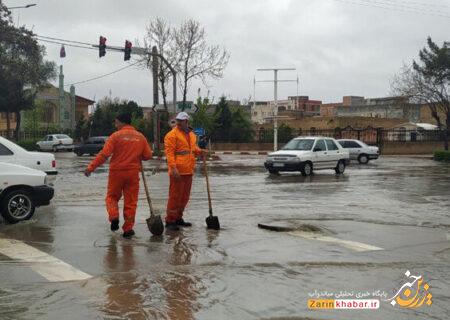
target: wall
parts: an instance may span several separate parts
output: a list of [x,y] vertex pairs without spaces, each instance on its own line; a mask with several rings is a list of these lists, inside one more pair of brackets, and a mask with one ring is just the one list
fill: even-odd
[[337,107],[337,116],[339,117],[343,116],[344,117],[356,116],[363,117],[388,118],[401,118],[406,119],[410,122],[418,122],[421,117],[421,110],[420,105],[414,105],[410,104],[398,105],[387,104],[383,105],[370,105],[352,106],[348,107],[344,106],[340,107]]
[[[283,120],[279,121],[279,124],[284,123],[295,129],[309,130],[313,127],[319,130],[322,129],[334,129],[338,127],[343,129],[349,126],[353,128],[365,128],[369,127],[378,128],[389,128],[409,121],[406,119],[394,119],[378,118],[356,117],[306,117],[306,118],[295,120]],[[266,124],[261,126],[267,129],[273,129],[273,124]]]
[[388,155],[398,155],[419,154],[432,154],[436,150],[443,150],[443,142],[384,142],[381,148],[381,154]]

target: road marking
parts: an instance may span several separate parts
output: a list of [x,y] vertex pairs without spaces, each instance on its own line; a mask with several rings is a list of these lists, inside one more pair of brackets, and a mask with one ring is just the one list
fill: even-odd
[[77,269],[61,260],[22,242],[17,240],[0,238],[0,253],[14,260],[19,260],[30,264],[30,268],[51,282],[73,281],[86,280],[92,278],[92,276]]
[[350,249],[360,252],[370,251],[374,251],[385,250],[382,248],[363,243],[354,241],[340,239],[328,236],[324,236],[316,233],[311,232],[299,231],[295,231],[291,232],[288,232],[288,234],[308,239],[318,240],[319,241],[338,244]]

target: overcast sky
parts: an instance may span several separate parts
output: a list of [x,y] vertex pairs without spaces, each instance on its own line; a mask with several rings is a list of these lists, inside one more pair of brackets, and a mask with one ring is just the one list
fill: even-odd
[[[324,102],[339,102],[344,95],[359,95],[369,97],[376,97],[388,95],[390,80],[403,64],[417,57],[418,51],[424,46],[429,35],[440,45],[445,41],[450,41],[450,0],[228,0],[224,1],[206,0],[167,0],[163,1],[147,0],[78,0],[74,1],[52,0],[2,0],[8,6],[13,6],[37,3],[35,7],[13,11],[15,21],[25,25],[40,35],[92,43],[97,45],[99,34],[108,38],[108,45],[122,46],[125,40],[143,39],[146,27],[151,19],[159,16],[176,25],[189,18],[197,19],[205,28],[209,43],[223,45],[232,55],[223,79],[210,82],[210,96],[217,98],[223,94],[232,99],[245,99],[253,95],[253,77],[256,73],[257,80],[272,79],[272,73],[255,72],[257,68],[284,67],[295,67],[297,71],[280,73],[279,79],[295,79],[298,71],[300,80],[299,93]],[[143,105],[152,105],[152,84],[149,71],[133,67],[99,80],[77,85],[76,90],[78,95],[97,100],[111,93],[113,97],[132,99]],[[100,59],[97,51],[66,47],[67,58],[59,59],[59,45],[45,44],[47,48],[47,59],[63,64],[66,83],[77,82],[110,72],[127,65],[121,53],[107,52],[106,56]],[[273,85],[259,82],[256,92],[256,100],[273,99]],[[296,83],[282,83],[279,87],[279,100],[297,93]],[[189,98],[195,98],[199,87],[205,95],[207,90],[199,82],[191,84]]]

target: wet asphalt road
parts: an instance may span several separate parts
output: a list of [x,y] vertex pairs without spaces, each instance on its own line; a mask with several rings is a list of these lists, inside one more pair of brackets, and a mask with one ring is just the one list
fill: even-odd
[[[49,207],[39,208],[32,220],[15,225],[0,224],[0,239],[15,239],[54,257],[93,277],[84,281],[52,282],[33,270],[46,262],[30,262],[11,259],[0,254],[0,319],[317,319],[449,319],[450,312],[450,165],[440,164],[424,158],[385,157],[366,166],[352,164],[343,176],[337,176],[331,171],[321,171],[308,178],[293,173],[269,177],[262,168],[264,156],[222,156],[222,161],[215,161],[210,168],[214,213],[219,216],[223,231],[206,231],[204,220],[208,213],[205,182],[200,172],[195,176],[191,200],[185,219],[194,222],[192,228],[158,238],[151,238],[145,223],[148,209],[142,187],[137,217],[136,236],[133,240],[122,239],[120,234],[109,231],[103,200],[106,186],[107,168],[101,169],[89,179],[80,174],[91,159],[61,153],[56,155],[60,172],[55,181],[56,196]],[[385,292],[390,298],[406,281],[405,273],[408,269],[414,275],[422,275],[429,285],[433,304],[416,309],[403,309],[382,301],[379,310],[308,310],[307,300],[317,292]],[[168,179],[164,164],[153,160],[146,168],[155,207],[163,214],[167,195]],[[294,227],[307,224],[320,228],[323,238],[311,238],[308,232],[273,232],[257,228],[258,223]],[[378,250],[358,250],[352,246],[356,243],[370,246]]]

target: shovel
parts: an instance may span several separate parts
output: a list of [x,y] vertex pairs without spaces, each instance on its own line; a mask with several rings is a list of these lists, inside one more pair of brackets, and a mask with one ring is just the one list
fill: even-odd
[[220,229],[220,225],[219,220],[217,216],[213,216],[212,205],[211,201],[210,188],[208,175],[208,171],[206,161],[206,155],[203,155],[203,159],[204,169],[207,187],[208,200],[209,210],[209,215],[206,219],[207,228],[210,229],[218,230]]
[[155,214],[153,208],[148,188],[146,179],[144,173],[143,167],[141,164],[141,172],[142,178],[144,185],[146,196],[150,210],[150,217],[146,219],[146,222],[149,230],[153,235],[158,236],[162,235],[162,234],[164,230],[164,226],[160,215]]

